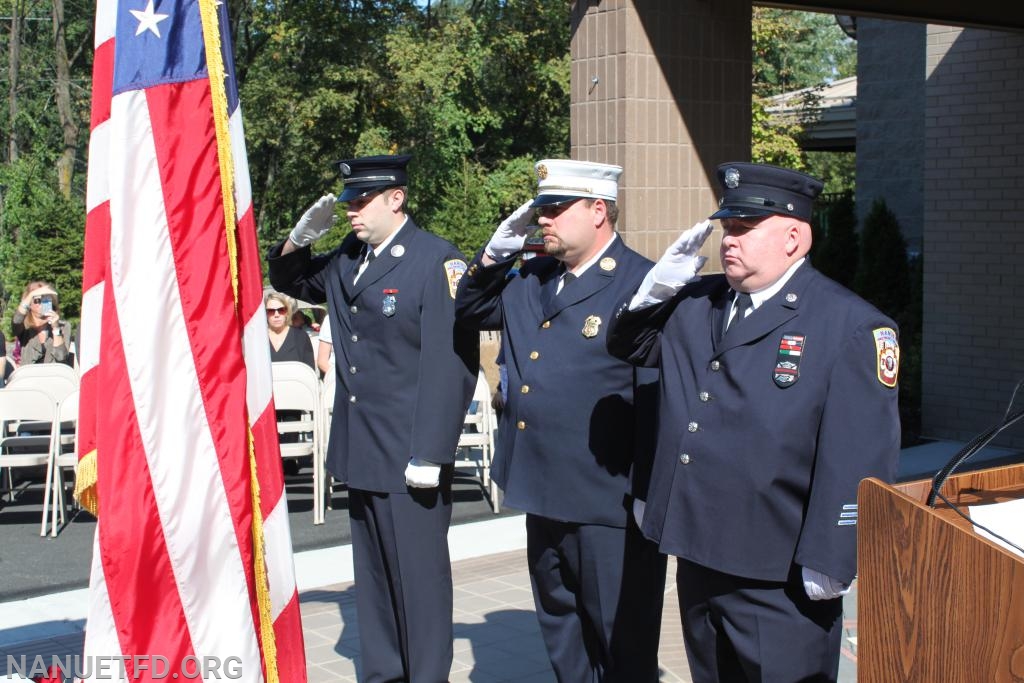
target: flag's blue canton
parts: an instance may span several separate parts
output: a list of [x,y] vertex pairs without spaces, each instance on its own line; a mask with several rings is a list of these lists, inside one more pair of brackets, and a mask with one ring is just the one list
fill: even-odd
[[[183,82],[207,77],[207,70],[199,6],[196,0],[125,0],[118,3],[113,88],[114,95],[130,90],[147,88],[155,85]],[[149,25],[154,26],[159,36],[149,27],[137,35],[141,25],[148,24],[139,14],[149,15]],[[167,15],[163,19],[153,15]]]

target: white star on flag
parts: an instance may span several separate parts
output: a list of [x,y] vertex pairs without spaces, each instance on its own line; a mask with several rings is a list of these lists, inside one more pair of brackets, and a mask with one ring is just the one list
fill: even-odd
[[155,13],[153,0],[149,1],[144,11],[132,10],[128,10],[139,22],[135,36],[141,35],[144,31],[148,30],[155,34],[158,38],[162,37],[159,30],[158,23],[168,18],[169,14],[159,14]]

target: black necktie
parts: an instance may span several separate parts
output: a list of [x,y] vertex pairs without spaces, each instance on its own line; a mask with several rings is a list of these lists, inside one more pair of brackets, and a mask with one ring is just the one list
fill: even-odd
[[570,284],[577,279],[577,275],[571,272],[566,272],[562,277],[562,282],[561,289],[558,293],[560,294],[565,291],[566,287]]
[[734,314],[725,330],[727,331],[739,320],[745,317],[748,311],[752,306],[752,301],[751,297],[748,293],[738,292],[733,304]]
[[358,281],[359,277],[363,274],[375,257],[375,251],[367,246],[364,250],[364,257],[357,269],[353,281],[354,283]]

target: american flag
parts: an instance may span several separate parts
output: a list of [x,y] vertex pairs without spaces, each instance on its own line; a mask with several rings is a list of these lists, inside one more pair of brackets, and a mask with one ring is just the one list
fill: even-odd
[[213,0],[97,0],[81,337],[80,459],[76,495],[97,517],[84,656],[126,658],[128,680],[154,680],[161,672],[134,667],[132,658],[163,658],[171,668],[159,678],[194,678],[197,661],[233,665],[237,681],[306,681],[300,616],[273,403],[268,337],[262,303],[262,278],[225,3]]

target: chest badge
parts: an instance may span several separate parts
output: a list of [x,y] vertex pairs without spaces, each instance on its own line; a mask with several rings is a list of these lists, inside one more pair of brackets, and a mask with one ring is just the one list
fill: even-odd
[[806,338],[804,334],[797,332],[785,332],[780,341],[776,363],[773,373],[773,379],[777,386],[786,388],[796,383],[799,378],[799,369]]
[[600,317],[593,315],[586,317],[581,333],[585,338],[593,338],[597,336],[602,322]]
[[399,291],[398,289],[383,289],[382,310],[383,316],[391,317],[395,315],[397,308],[397,295]]

